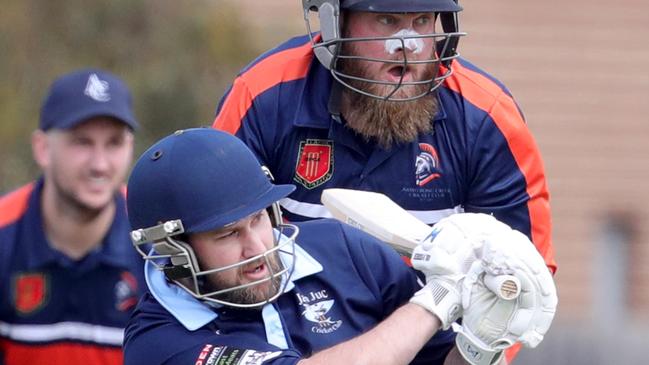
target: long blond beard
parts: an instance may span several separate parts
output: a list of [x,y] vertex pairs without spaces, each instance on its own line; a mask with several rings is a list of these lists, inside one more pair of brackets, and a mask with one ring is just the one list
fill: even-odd
[[[432,119],[438,111],[438,105],[436,94],[432,93],[411,101],[405,101],[399,102],[382,100],[366,96],[345,87],[342,96],[341,112],[346,121],[346,125],[369,141],[375,142],[384,149],[388,150],[393,146],[403,143],[415,141],[420,133],[429,133],[432,129]],[[387,96],[394,90],[394,85],[387,85],[351,79],[344,80],[357,89],[376,95]],[[396,98],[406,98],[424,94],[429,90],[431,84],[401,86],[392,96]],[[342,60],[342,73],[368,79],[373,79],[365,67],[353,61]],[[432,79],[431,74],[437,69],[431,65],[430,70],[422,75],[422,79]]]
[[389,150],[392,146],[417,140],[418,134],[429,133],[432,129],[432,119],[437,110],[437,100],[433,94],[408,102],[395,102],[376,99],[368,97],[348,89],[343,92],[342,113],[348,127],[365,138],[365,140],[375,142],[385,150]]

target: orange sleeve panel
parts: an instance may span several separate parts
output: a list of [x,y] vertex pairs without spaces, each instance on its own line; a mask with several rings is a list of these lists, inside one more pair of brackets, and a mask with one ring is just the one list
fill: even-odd
[[273,54],[255,64],[236,78],[229,93],[213,123],[212,127],[235,135],[241,125],[241,121],[251,106],[255,98],[265,91],[281,83],[305,77],[307,73],[312,58],[311,43],[307,42],[301,46],[281,51]]
[[466,100],[488,113],[504,136],[515,159],[526,181],[528,194],[530,198],[527,204],[530,216],[532,239],[537,249],[543,257],[548,268],[555,274],[557,267],[551,237],[551,221],[549,201],[549,194],[545,177],[544,168],[537,145],[526,124],[513,98],[502,90],[500,86],[482,74],[465,67],[455,59],[453,63],[453,75],[447,79],[447,87],[456,92],[461,93]]
[[0,198],[0,227],[10,224],[20,218],[26,210],[30,194],[33,191],[34,183],[32,182],[17,189]]

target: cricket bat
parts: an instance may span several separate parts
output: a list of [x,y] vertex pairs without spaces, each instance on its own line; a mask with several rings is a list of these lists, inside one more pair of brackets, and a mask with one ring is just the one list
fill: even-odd
[[[399,253],[404,256],[410,257],[414,248],[430,234],[432,228],[405,210],[385,195],[380,193],[338,188],[324,189],[321,198],[321,202],[330,212],[334,218],[357,228],[392,246]],[[515,299],[520,293],[520,281],[512,275],[501,275],[496,277],[485,277],[485,285],[502,299],[509,300]]]

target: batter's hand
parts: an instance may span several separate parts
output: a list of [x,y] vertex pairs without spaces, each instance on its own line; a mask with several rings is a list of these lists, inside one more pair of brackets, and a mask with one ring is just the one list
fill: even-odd
[[485,214],[463,213],[450,216],[441,220],[432,228],[431,233],[413,250],[411,261],[414,268],[424,273],[427,285],[416,294],[411,301],[423,306],[435,314],[440,320],[444,329],[448,328],[462,313],[459,300],[461,293],[461,284],[472,263],[480,259],[483,243],[487,237],[502,231],[510,231],[510,227]]

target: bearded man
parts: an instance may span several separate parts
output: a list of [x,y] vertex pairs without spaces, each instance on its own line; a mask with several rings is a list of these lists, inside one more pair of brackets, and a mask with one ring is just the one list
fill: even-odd
[[[514,98],[503,84],[459,55],[456,50],[461,36],[458,26],[458,12],[462,9],[455,0],[303,0],[308,35],[291,40],[265,53],[242,70],[218,105],[213,127],[234,134],[248,145],[260,161],[270,169],[277,183],[295,183],[296,190],[280,201],[284,217],[292,222],[332,216],[320,202],[322,190],[328,188],[345,188],[382,192],[421,220],[431,225],[448,216],[461,212],[487,213],[523,233],[533,242],[553,273],[556,269],[551,234],[549,196],[543,164],[538,147]],[[312,28],[315,23],[319,24],[319,32]],[[422,170],[421,161],[428,161]]]

